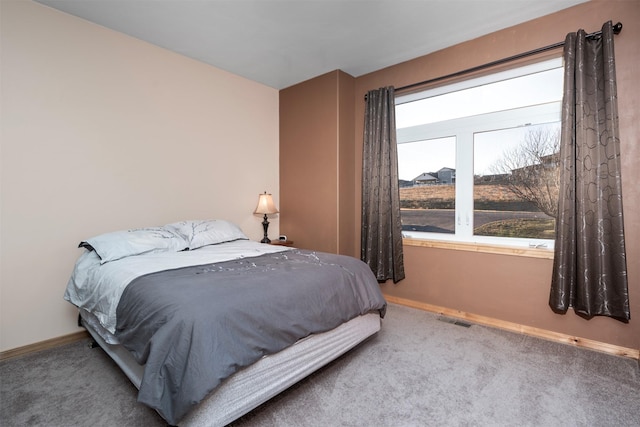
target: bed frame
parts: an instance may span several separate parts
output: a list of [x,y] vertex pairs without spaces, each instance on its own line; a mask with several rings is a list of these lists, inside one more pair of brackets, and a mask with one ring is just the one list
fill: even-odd
[[[227,379],[179,422],[178,426],[224,426],[237,419],[340,356],[380,330],[380,314],[376,312],[357,317],[327,332],[312,335],[277,353],[263,358]],[[88,313],[81,311],[80,316],[82,324],[100,346],[117,364],[136,387],[140,387],[144,366],[139,365],[128,350],[118,344],[114,344],[107,331],[101,330],[98,323],[92,320]]]

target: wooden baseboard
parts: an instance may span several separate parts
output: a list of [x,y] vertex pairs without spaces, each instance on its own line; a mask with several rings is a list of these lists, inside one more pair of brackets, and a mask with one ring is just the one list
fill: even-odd
[[79,341],[89,337],[89,334],[84,330],[78,332],[47,340],[28,345],[5,351],[0,352],[0,361],[1,361],[49,349],[63,345]]
[[560,333],[501,320],[429,304],[392,296],[384,295],[386,300],[390,302],[439,314],[449,317],[462,319],[479,324],[557,342],[598,351],[618,356],[626,357],[638,360],[640,365],[640,350],[618,346],[584,338],[577,337]]

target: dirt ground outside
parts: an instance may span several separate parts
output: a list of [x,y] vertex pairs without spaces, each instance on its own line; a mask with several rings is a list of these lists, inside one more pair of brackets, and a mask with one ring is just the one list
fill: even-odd
[[[555,220],[540,212],[532,203],[524,202],[511,193],[506,186],[499,184],[474,185],[474,234],[486,236],[515,237],[549,239],[553,239],[555,235]],[[415,231],[447,233],[451,234],[455,232],[455,185],[429,185],[423,186],[400,188],[401,208],[403,230]]]
[[[401,208],[416,209],[416,208],[427,209],[453,209],[455,200],[455,185],[450,184],[446,185],[428,185],[400,188]],[[474,210],[481,210],[512,211],[519,211],[534,212],[538,211],[535,206],[518,198],[509,190],[507,186],[500,184],[483,184],[481,185],[474,185]]]

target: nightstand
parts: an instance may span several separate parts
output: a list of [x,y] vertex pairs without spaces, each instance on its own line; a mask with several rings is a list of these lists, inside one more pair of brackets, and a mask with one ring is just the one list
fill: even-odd
[[285,240],[287,241],[279,240],[271,240],[270,244],[272,245],[291,246],[292,246],[294,242],[291,240]]

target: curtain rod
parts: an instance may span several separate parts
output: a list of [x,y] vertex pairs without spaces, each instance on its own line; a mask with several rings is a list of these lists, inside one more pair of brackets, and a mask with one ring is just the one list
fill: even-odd
[[[471,73],[526,57],[541,53],[561,47],[564,45],[564,41],[546,46],[508,57],[484,64],[446,75],[396,88],[395,91],[401,91],[455,77]],[[613,31],[616,35],[620,33],[622,29],[622,23],[618,22],[613,27]],[[593,38],[601,35],[603,31],[597,31],[586,35],[587,38]],[[368,98],[365,94],[365,100]]]

